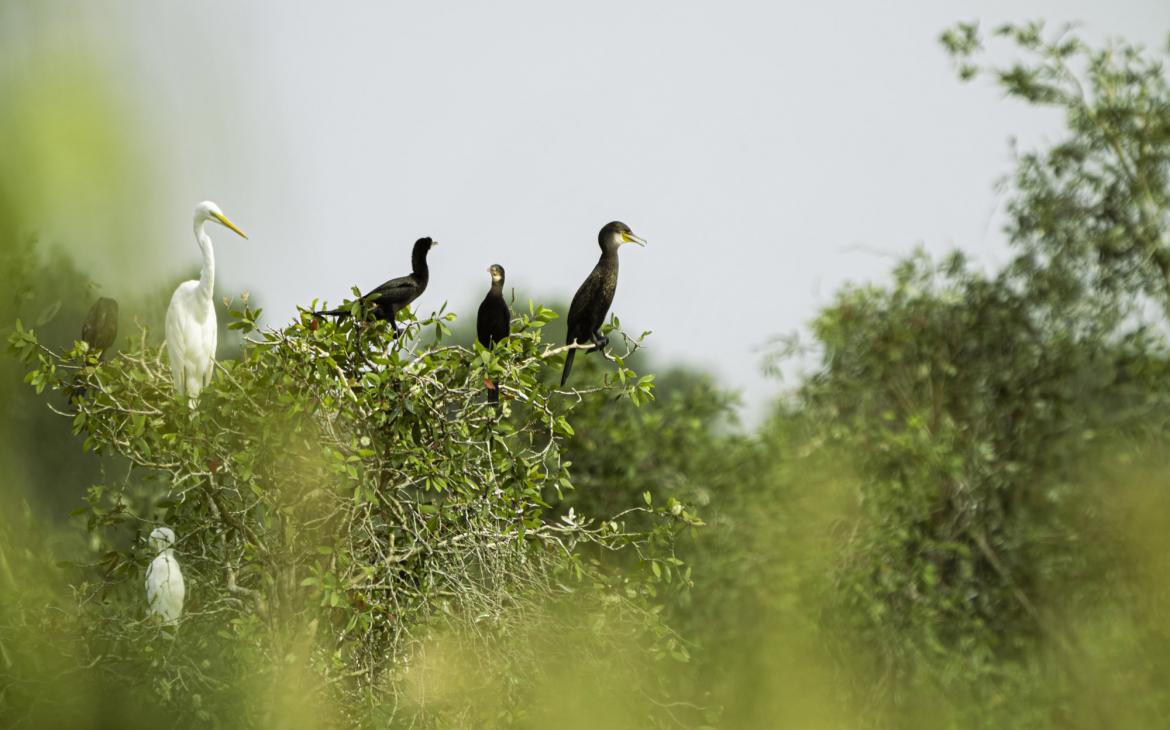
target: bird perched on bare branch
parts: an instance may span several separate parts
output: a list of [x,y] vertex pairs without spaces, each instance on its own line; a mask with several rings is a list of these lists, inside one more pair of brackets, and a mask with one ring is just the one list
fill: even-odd
[[[614,297],[618,278],[618,249],[625,243],[635,243],[644,247],[646,242],[634,234],[627,224],[615,221],[604,226],[599,233],[598,242],[602,252],[600,259],[590,274],[578,289],[571,303],[567,323],[567,344],[571,345],[592,342],[595,350],[605,347],[609,339],[601,334],[600,329],[605,320]],[[570,374],[576,350],[571,348],[567,352],[560,386],[565,386]]]

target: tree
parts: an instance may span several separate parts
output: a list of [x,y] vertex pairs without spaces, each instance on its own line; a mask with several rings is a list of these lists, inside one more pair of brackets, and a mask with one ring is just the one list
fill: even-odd
[[1025,152],[1019,159],[1011,185],[1008,234],[1021,254],[1013,266],[1018,276],[1029,280],[1034,291],[1042,290],[1062,306],[1084,306],[1093,300],[1130,313],[1143,296],[1150,298],[1170,319],[1170,88],[1166,72],[1166,57],[1117,40],[1094,50],[1067,27],[1053,34],[1040,23],[998,27],[993,36],[1013,43],[1023,59],[1006,67],[979,63],[984,41],[976,24],[961,24],[943,34],[942,43],[955,59],[961,79],[992,78],[1010,96],[1034,105],[1054,107],[1064,112],[1068,136],[1048,149]]
[[[537,625],[591,627],[570,659],[596,653],[615,657],[640,644],[650,656],[678,654],[681,640],[653,611],[660,567],[673,559],[670,534],[694,519],[686,511],[641,506],[613,515],[565,514],[547,521],[545,496],[573,489],[562,453],[575,400],[554,393],[539,381],[543,365],[564,350],[542,345],[539,332],[554,313],[538,306],[519,318],[519,332],[492,352],[442,344],[452,313],[408,321],[407,336],[392,341],[387,324],[356,318],[334,325],[307,314],[281,331],[256,331],[257,311],[243,304],[230,327],[250,335],[240,360],[218,362],[216,379],[193,412],[175,397],[158,348],[143,331],[115,359],[86,365],[84,343],[65,353],[42,346],[35,332],[18,325],[10,344],[31,367],[27,380],[39,391],[57,389],[77,378],[89,394],[67,412],[89,451],[121,455],[134,465],[134,478],[91,487],[85,514],[99,561],[74,573],[77,617],[91,627],[84,641],[95,656],[121,656],[120,662],[94,664],[139,685],[152,673],[156,700],[208,719],[234,717],[261,724],[281,719],[275,711],[286,700],[309,711],[333,707],[358,724],[369,709],[420,718],[437,711],[412,692],[427,646],[445,634],[477,649],[503,696],[519,697],[532,688],[515,680],[548,667],[538,645],[518,641]],[[137,538],[161,522],[175,530],[188,589],[187,611],[174,645],[165,643],[166,630],[142,619],[141,575],[148,556]],[[652,386],[622,366],[602,387],[609,396],[647,398]],[[504,418],[482,399],[485,376],[504,385]],[[257,685],[279,689],[278,703],[250,703],[249,691]],[[634,553],[621,574],[606,567],[613,552]],[[425,328],[441,341],[425,346],[410,345]],[[456,698],[443,712],[470,713],[469,700]],[[653,512],[657,517],[633,529],[632,517]],[[574,610],[566,616],[555,605],[571,595]]]
[[[807,437],[808,450],[826,450],[851,468],[859,507],[845,522],[832,585],[823,587],[827,608],[821,620],[849,666],[855,700],[867,715],[884,710],[908,723],[923,696],[940,690],[952,715],[965,726],[1023,725],[1108,723],[1101,707],[1082,700],[1102,669],[1084,649],[1097,639],[1079,617],[1097,609],[1118,617],[1117,641],[1131,647],[1118,665],[1140,676],[1145,658],[1138,649],[1157,635],[1141,615],[1164,603],[1156,592],[1136,601],[1132,613],[1116,596],[1137,596],[1134,584],[1116,578],[1124,534],[1105,529],[1095,517],[1111,510],[1095,483],[1116,479],[1122,464],[1142,463],[1165,442],[1170,399],[1164,330],[1140,324],[1145,301],[1170,314],[1170,217],[1170,94],[1161,60],[1120,42],[1095,51],[1067,31],[1047,41],[1041,25],[1005,26],[996,34],[1014,42],[1028,60],[1007,68],[975,64],[982,42],[975,26],[961,25],[942,36],[965,79],[991,75],[1014,97],[1066,110],[1068,137],[1051,148],[1021,155],[1010,188],[1008,234],[1019,255],[1001,274],[977,275],[958,254],[937,264],[918,254],[898,266],[892,285],[846,287],[812,327],[824,357],[821,371],[802,384],[796,413],[780,416]],[[1163,692],[1132,716],[1142,723],[1167,712]],[[939,703],[929,702],[925,715],[937,719]]]

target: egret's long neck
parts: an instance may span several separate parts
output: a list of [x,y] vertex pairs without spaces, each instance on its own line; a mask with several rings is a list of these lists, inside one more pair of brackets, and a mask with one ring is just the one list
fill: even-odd
[[203,265],[197,291],[199,295],[209,303],[213,300],[214,288],[215,265],[213,247],[211,239],[204,229],[206,221],[201,221],[195,225],[195,235],[203,256]]

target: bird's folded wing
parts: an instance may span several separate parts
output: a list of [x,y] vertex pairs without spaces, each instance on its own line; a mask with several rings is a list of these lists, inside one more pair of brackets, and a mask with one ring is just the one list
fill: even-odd
[[410,276],[404,276],[389,281],[381,285],[367,294],[367,298],[378,298],[388,296],[393,297],[396,293],[400,293],[415,289],[418,285],[416,281]]

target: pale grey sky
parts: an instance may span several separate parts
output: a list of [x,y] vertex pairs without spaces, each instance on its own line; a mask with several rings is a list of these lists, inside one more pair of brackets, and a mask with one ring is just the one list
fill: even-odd
[[866,2],[543,2],[508,3],[222,2],[125,4],[116,16],[85,6],[75,32],[93,35],[121,51],[117,77],[143,99],[141,138],[169,180],[152,194],[151,234],[165,253],[166,276],[190,269],[198,259],[188,223],[195,202],[212,198],[251,235],[247,244],[216,235],[220,293],[250,288],[263,300],[270,323],[281,323],[315,296],[338,302],[354,283],[365,289],[408,270],[410,244],[423,234],[444,242],[433,254],[431,286],[417,305],[428,311],[447,299],[463,316],[472,316],[487,284],[486,265],[504,264],[511,286],[566,301],[595,262],[597,229],[619,218],[650,242],[646,249],[625,249],[615,310],[630,330],[653,329],[650,348],[665,360],[681,359],[714,371],[744,394],[749,416],[786,386],[762,376],[758,348],[769,335],[800,329],[843,281],[883,278],[896,254],[920,244],[937,253],[959,246],[989,267],[1006,259],[992,184],[1010,170],[1009,135],[1030,146],[1058,132],[1060,118],[1010,102],[988,84],[960,85],[936,37],[957,20],[981,19],[986,27],[1008,20],[1082,21],[1090,38],[1117,35],[1163,48],[1170,29],[1170,4],[1161,0],[1061,0]]

